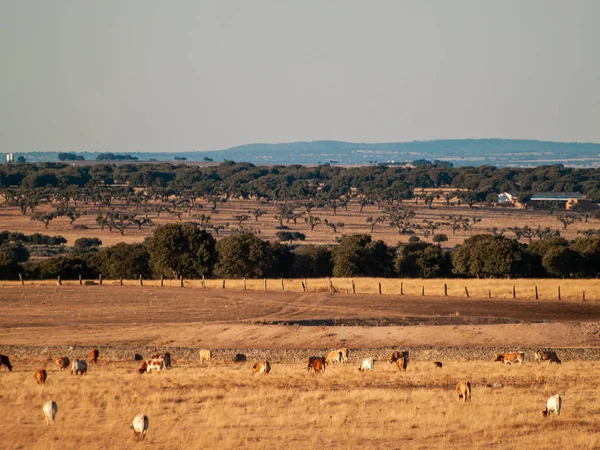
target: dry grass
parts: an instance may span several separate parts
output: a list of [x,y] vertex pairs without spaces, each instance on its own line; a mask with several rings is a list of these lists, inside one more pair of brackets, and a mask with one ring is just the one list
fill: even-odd
[[[581,302],[585,294],[585,301],[600,301],[600,281],[596,279],[445,279],[357,278],[330,278],[335,290],[342,293],[352,293],[353,280],[356,294],[379,294],[379,283],[382,295],[400,295],[401,291],[407,296],[421,296],[440,297],[445,296],[444,285],[446,285],[448,297],[465,298],[467,289],[470,297],[478,298],[513,299],[513,285],[516,292],[516,298],[520,300],[535,300],[535,287],[538,286],[538,300],[558,300],[558,288],[560,287],[561,301]],[[304,292],[303,283],[308,287],[308,292],[329,292],[329,278],[319,279],[284,279],[282,284],[282,279],[247,279],[245,285],[247,290],[255,291],[288,292]],[[206,289],[221,290],[244,290],[244,281],[240,279],[206,279],[205,284]],[[25,280],[27,286],[57,286],[57,280]],[[184,280],[184,288],[203,288],[202,280]],[[163,287],[180,287],[180,280],[166,279]],[[21,282],[1,280],[0,287],[12,287],[19,286]],[[143,286],[152,287],[160,286],[160,280],[143,280]],[[123,280],[123,286],[140,286],[140,280]],[[79,280],[62,280],[64,286],[79,286]],[[120,284],[119,280],[105,280],[102,285],[115,286]]]
[[[358,361],[329,369],[321,376],[310,375],[298,364],[273,364],[273,374],[266,376],[250,375],[251,362],[243,365],[214,365],[200,368],[198,362],[175,361],[174,368],[166,373],[137,375],[135,362],[102,363],[91,368],[86,377],[76,377],[49,367],[48,384],[42,389],[35,384],[33,373],[44,362],[31,360],[21,362],[13,373],[0,373],[1,413],[3,418],[2,441],[4,448],[52,449],[65,448],[141,448],[149,445],[155,448],[358,448],[480,448],[492,446],[507,448],[594,448],[600,447],[600,433],[595,420],[600,402],[600,362],[568,362],[560,366],[537,365],[529,361],[521,367],[507,367],[489,362],[446,363],[443,369],[437,369],[429,362],[412,362],[406,375],[385,362],[377,362],[373,373],[357,372]],[[150,428],[144,444],[136,444],[128,427],[134,415],[145,412],[150,417]],[[558,392],[564,397],[561,416],[544,419],[541,414],[548,396]],[[473,385],[473,400],[467,405],[458,403],[453,386],[462,379],[470,379]],[[53,398],[59,406],[56,425],[48,427],[43,424],[42,403]],[[504,388],[490,390],[485,384],[503,382]]]

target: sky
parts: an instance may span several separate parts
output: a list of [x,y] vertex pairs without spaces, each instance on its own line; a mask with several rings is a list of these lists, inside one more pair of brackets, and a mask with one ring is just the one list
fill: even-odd
[[600,0],[479,0],[317,1],[87,0],[0,0],[0,152],[49,151],[169,151],[216,150],[247,143],[310,140],[340,140],[356,142],[382,142],[466,138],[514,138],[580,142],[600,142]]

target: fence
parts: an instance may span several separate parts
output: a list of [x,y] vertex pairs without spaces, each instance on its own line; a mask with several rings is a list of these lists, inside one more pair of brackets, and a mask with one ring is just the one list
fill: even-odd
[[0,286],[22,285],[27,286],[61,285],[70,286],[79,285],[173,287],[281,292],[330,292],[358,294],[391,295],[417,297],[489,298],[496,299],[586,301],[600,300],[600,280],[595,279],[417,279],[365,278],[274,279],[166,279],[144,279],[140,277],[134,280],[114,279],[105,279],[100,275],[98,279],[90,280],[63,280],[59,277],[53,280],[26,280],[21,277],[19,281],[0,281]]

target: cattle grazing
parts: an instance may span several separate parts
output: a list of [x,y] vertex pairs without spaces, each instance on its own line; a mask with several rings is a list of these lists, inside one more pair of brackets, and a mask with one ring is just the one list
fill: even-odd
[[518,363],[520,366],[524,360],[524,352],[515,352],[511,353],[500,354],[496,355],[492,362],[502,362],[506,365],[510,365]]
[[80,375],[86,375],[87,371],[87,362],[83,360],[74,360],[71,365],[71,374]]
[[164,358],[160,357],[151,357],[143,362],[142,366],[137,370],[141,374],[153,371],[157,371],[159,372],[165,370],[165,363]]
[[252,371],[253,374],[257,373],[267,375],[269,374],[271,370],[271,366],[269,362],[270,361],[263,361],[255,364],[254,365]]
[[38,385],[44,385],[47,379],[47,374],[46,370],[42,369],[40,369],[36,371],[34,376]]
[[233,362],[236,363],[245,363],[247,359],[246,356],[246,355],[238,353],[233,358]]
[[164,369],[170,369],[171,367],[171,356],[169,352],[162,354],[155,354],[150,357],[151,360],[162,360],[164,363]]
[[69,369],[71,363],[68,357],[58,357],[54,359],[55,364],[58,366],[60,371],[67,370]]
[[88,355],[91,362],[93,362],[95,365],[97,362],[97,360],[99,356],[99,352],[98,350],[94,348],[95,349],[90,350],[89,355]]
[[342,363],[343,357],[342,351],[336,350],[328,353],[326,358],[324,363],[328,365],[332,364],[331,365],[338,363]]
[[367,358],[365,359],[364,359],[361,365],[358,369],[360,371],[370,371],[374,369],[374,359],[372,358]]
[[46,425],[49,425],[54,423],[55,417],[58,411],[58,409],[57,404],[53,401],[51,400],[44,404],[43,409],[43,413],[44,413]]
[[397,360],[396,363],[400,371],[402,371],[406,372],[409,360],[409,354],[408,350],[403,352],[403,357]]
[[443,366],[442,362],[437,361],[433,363],[435,367],[440,368],[444,367]]
[[200,352],[200,362],[202,363],[207,362],[209,365],[211,362],[212,358],[212,354],[210,350],[205,349],[201,349]]
[[9,370],[7,371],[12,371],[12,366],[10,363],[8,356],[0,354],[0,368],[5,367]]
[[536,351],[535,354],[535,363],[539,363],[547,360],[548,364],[552,363],[561,364],[561,360],[557,356],[556,352],[552,351]]
[[404,359],[406,351],[401,351],[403,352],[395,351],[390,355],[388,361],[390,364],[396,362],[400,359]]
[[312,371],[316,374],[316,373],[320,373],[325,371],[325,365],[324,358],[320,357],[313,360],[311,367]]
[[546,409],[542,412],[545,418],[546,417],[551,413],[555,413],[556,415],[560,415],[560,411],[562,406],[562,399],[559,394],[555,394],[557,395],[552,396],[547,400]]
[[348,348],[342,348],[338,350],[340,352],[342,356],[342,360],[341,361],[342,363],[346,363],[348,362],[348,358],[349,352]]
[[143,440],[148,429],[149,421],[148,417],[144,414],[139,414],[134,417],[132,425],[130,425],[130,429],[133,429],[134,434],[134,438],[139,440],[139,439]]
[[324,365],[326,361],[326,357],[322,356],[310,356],[308,360],[307,369],[310,373],[311,370],[313,370],[313,364],[315,360],[320,359]]
[[470,381],[463,381],[459,383],[458,383],[456,387],[456,391],[458,395],[458,399],[459,401],[463,400],[464,403],[471,400],[471,385]]

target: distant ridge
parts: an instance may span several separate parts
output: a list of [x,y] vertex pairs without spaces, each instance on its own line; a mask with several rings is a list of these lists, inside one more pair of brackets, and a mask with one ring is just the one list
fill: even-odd
[[[165,152],[156,153],[144,152],[117,152],[121,154],[127,153],[137,156],[140,161],[155,159],[162,161],[173,161],[174,156],[183,157],[190,161],[203,161],[206,157],[218,162],[225,160],[242,161],[257,164],[326,164],[363,165],[379,163],[401,163],[424,159],[432,161],[436,159],[451,162],[456,166],[477,166],[484,165],[524,167],[551,164],[561,164],[574,167],[600,167],[600,143],[572,143],[534,140],[499,139],[453,139],[443,140],[380,143],[358,143],[326,140],[283,143],[256,143],[237,146],[228,149],[215,151]],[[26,154],[31,161],[43,160],[47,161],[56,160],[57,152],[30,152]],[[74,152],[84,156],[88,160],[94,160],[99,152]]]

